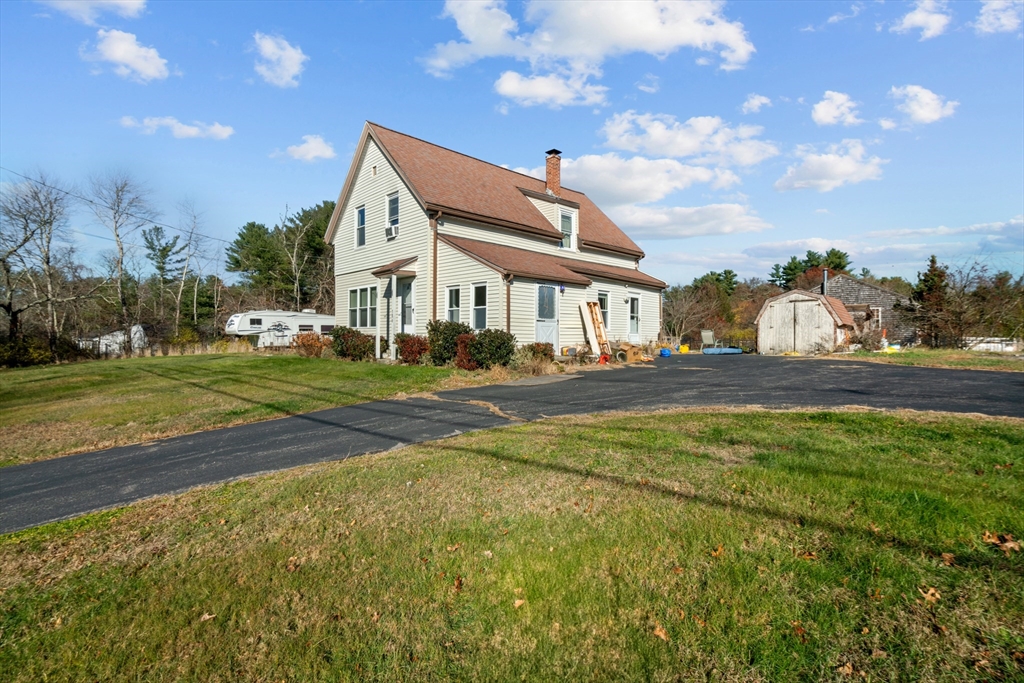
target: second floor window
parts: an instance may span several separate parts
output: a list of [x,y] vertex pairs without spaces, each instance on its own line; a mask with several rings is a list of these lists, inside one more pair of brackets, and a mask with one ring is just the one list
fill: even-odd
[[365,207],[359,207],[356,211],[356,246],[359,247],[364,246],[366,242],[366,216]]
[[562,240],[560,244],[560,248],[565,249],[573,249],[573,218],[571,214],[565,213],[560,214],[560,228],[562,235]]
[[388,240],[393,239],[398,236],[399,226],[399,195],[396,193],[387,197],[387,213],[386,236]]

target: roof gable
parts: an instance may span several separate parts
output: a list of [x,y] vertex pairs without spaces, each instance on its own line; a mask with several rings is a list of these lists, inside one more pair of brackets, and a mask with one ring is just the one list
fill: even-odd
[[[543,201],[548,198],[543,181],[368,122],[365,127],[355,157],[324,239],[330,242],[342,206],[347,196],[368,139],[373,139],[399,174],[423,209],[500,226],[555,240],[561,239],[561,232],[527,199],[527,194]],[[584,194],[562,187],[560,204],[578,205],[580,246],[584,248],[604,249],[637,257],[643,257],[643,251]]]

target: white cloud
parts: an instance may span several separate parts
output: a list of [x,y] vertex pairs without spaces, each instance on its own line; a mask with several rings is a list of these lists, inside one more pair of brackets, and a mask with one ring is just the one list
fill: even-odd
[[897,109],[908,115],[911,120],[916,123],[932,123],[946,117],[952,116],[960,102],[956,101],[948,101],[943,97],[919,85],[908,85],[900,87],[892,87],[888,94],[899,102]]
[[494,87],[498,93],[524,106],[545,105],[555,108],[571,105],[587,105],[604,103],[606,87],[586,83],[586,76],[571,76],[565,77],[554,74],[542,76],[525,76],[513,71],[507,71],[501,74]]
[[1014,32],[1021,26],[1022,16],[1022,9],[1024,9],[1024,0],[983,0],[981,9],[974,25],[975,31],[979,34],[987,34],[1005,32]]
[[743,104],[741,109],[744,114],[755,113],[759,112],[763,106],[772,106],[772,102],[768,97],[754,93],[751,93]]
[[851,5],[850,14],[845,15],[841,13],[837,13],[829,17],[827,21],[828,24],[833,24],[838,23],[847,19],[854,18],[859,15],[863,8],[863,4],[859,2]]
[[772,227],[747,206],[729,203],[690,207],[649,207],[630,205],[614,208],[609,211],[609,216],[633,237],[640,239],[670,239],[700,236],[758,232]]
[[636,83],[636,87],[643,92],[651,94],[656,93],[660,89],[659,78],[652,74],[648,73],[640,82]]
[[774,184],[775,190],[782,191],[802,189],[813,189],[819,192],[828,192],[844,185],[879,179],[882,173],[881,166],[888,161],[875,156],[866,158],[866,149],[860,140],[848,139],[837,145],[832,145],[826,154],[816,154],[810,146],[797,147],[797,156],[801,158],[801,164],[788,167],[786,174]]
[[175,138],[208,138],[218,140],[228,139],[234,132],[233,127],[220,124],[216,122],[210,125],[197,121],[190,124],[184,124],[172,116],[160,117],[146,117],[141,122],[130,116],[125,116],[120,119],[121,126],[128,128],[140,128],[144,134],[152,134],[162,127],[167,127]]
[[145,83],[155,79],[164,79],[168,77],[167,60],[160,57],[157,50],[152,47],[145,47],[139,44],[135,35],[127,32],[100,29],[97,33],[98,41],[95,51],[90,53],[82,53],[82,58],[93,61],[104,61],[114,64],[114,70],[119,76]]
[[331,144],[326,141],[319,135],[306,135],[302,137],[304,142],[300,145],[296,145],[287,147],[287,154],[295,159],[307,162],[311,162],[321,159],[330,159],[337,156]]
[[832,248],[849,252],[856,249],[856,243],[846,240],[837,240],[813,237],[801,239],[758,244],[743,250],[744,254],[757,258],[766,258],[771,259],[784,258],[796,254],[802,255],[809,250],[824,252]]
[[834,125],[841,122],[844,126],[856,125],[864,122],[857,117],[856,102],[852,101],[848,94],[834,91],[826,91],[822,100],[813,106],[812,113],[812,118],[817,125]]
[[942,226],[928,228],[894,229],[868,232],[864,236],[868,238],[892,238],[930,236],[940,236],[976,234],[991,235],[1015,234],[1020,237],[1024,228],[1024,215],[1019,215],[1009,220],[976,224],[953,228]]
[[884,130],[891,130],[896,128],[897,124],[894,120],[886,118],[880,118],[878,121],[880,127]]
[[[717,0],[702,0],[691,2],[671,2],[667,0],[621,0],[590,3],[529,1],[525,6],[524,19],[536,29],[531,32],[520,32],[518,22],[507,12],[505,0],[447,0],[444,15],[454,19],[462,39],[436,45],[424,61],[427,72],[440,77],[449,76],[454,70],[484,58],[507,57],[529,62],[533,75],[524,76],[508,71],[502,74],[502,87],[509,88],[554,77],[563,87],[553,87],[550,81],[538,81],[536,89],[552,90],[550,105],[592,104],[599,91],[587,81],[601,77],[601,64],[609,57],[639,52],[663,58],[683,47],[719,53],[723,70],[741,69],[754,52],[741,23],[727,20],[722,14],[724,3]],[[588,94],[568,99],[565,95],[565,83],[571,84],[576,92]],[[527,101],[534,104],[547,103],[532,91]]]
[[917,0],[915,9],[901,18],[898,23],[891,26],[890,31],[904,33],[916,29],[921,29],[921,41],[936,37],[944,33],[952,17],[948,13],[946,0]]
[[112,12],[124,18],[137,18],[145,8],[146,0],[36,0],[43,4],[53,8],[80,22],[91,26],[96,24],[96,20],[100,14],[107,11]]
[[304,64],[310,58],[303,53],[300,47],[289,44],[284,38],[266,35],[258,31],[253,36],[259,56],[254,65],[255,70],[267,83],[282,88],[299,86],[297,78],[304,69]]
[[635,152],[644,152],[678,158],[693,157],[700,163],[725,165],[751,166],[780,153],[774,144],[753,138],[764,131],[761,126],[743,125],[730,127],[718,117],[693,117],[682,123],[678,122],[674,116],[662,114],[637,114],[633,109],[607,119],[602,129],[608,147]]

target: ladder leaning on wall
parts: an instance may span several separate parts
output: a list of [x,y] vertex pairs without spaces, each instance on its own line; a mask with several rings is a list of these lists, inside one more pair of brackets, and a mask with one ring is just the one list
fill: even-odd
[[580,303],[581,313],[584,319],[586,333],[593,350],[597,351],[601,354],[611,355],[611,349],[604,324],[599,302],[588,301]]

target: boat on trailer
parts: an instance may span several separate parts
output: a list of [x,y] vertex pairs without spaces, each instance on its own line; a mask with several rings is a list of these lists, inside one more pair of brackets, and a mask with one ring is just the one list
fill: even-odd
[[235,314],[229,317],[225,326],[225,333],[232,336],[247,337],[257,337],[256,347],[260,348],[277,347],[288,347],[296,335],[304,332],[329,333],[335,327],[335,315],[316,314],[314,309],[304,309],[300,312],[277,310],[255,310]]

